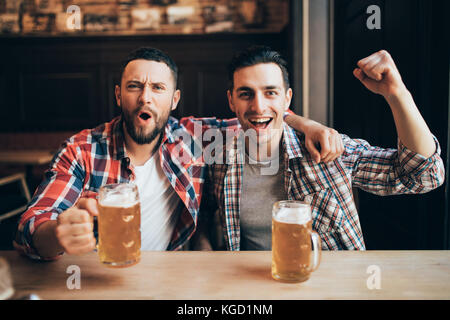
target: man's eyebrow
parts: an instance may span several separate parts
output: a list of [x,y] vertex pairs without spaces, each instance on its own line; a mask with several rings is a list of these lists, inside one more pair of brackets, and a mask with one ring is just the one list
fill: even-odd
[[270,86],[266,86],[263,88],[267,90],[274,89],[281,89],[281,87],[276,85],[268,85]]
[[[134,83],[143,85],[142,84],[144,83],[138,80],[132,79],[133,80],[129,80],[125,83],[127,84]],[[149,84],[154,85],[162,85],[167,86],[165,82],[152,82]]]
[[253,89],[249,87],[244,86],[240,86],[242,87],[236,88],[236,91],[253,91]]
[[127,84],[132,83],[137,83],[141,84],[141,82],[137,80],[130,80],[126,81]]
[[[276,89],[281,90],[281,87],[276,85],[269,85],[262,88],[265,90],[271,90]],[[242,91],[255,91],[252,88],[244,86],[243,86],[236,89],[237,92]]]

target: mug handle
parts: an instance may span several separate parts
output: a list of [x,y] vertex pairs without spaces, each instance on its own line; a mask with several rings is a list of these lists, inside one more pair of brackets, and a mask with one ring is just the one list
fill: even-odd
[[321,260],[321,241],[320,237],[317,232],[313,231],[310,231],[311,235],[313,251],[314,252],[312,264],[309,269],[310,272],[317,270]]

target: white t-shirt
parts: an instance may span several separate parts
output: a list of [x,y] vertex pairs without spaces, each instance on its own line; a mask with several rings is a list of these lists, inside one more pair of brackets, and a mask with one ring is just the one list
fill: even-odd
[[161,167],[159,154],[157,151],[143,166],[135,166],[135,183],[138,189],[141,205],[141,250],[156,250],[161,251],[166,250],[169,244],[174,228],[179,217],[179,210],[177,210],[181,200],[168,180]]

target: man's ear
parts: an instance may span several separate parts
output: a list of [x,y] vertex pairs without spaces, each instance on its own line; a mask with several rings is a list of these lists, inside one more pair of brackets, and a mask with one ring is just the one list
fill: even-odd
[[285,111],[287,111],[289,109],[292,98],[293,92],[291,88],[288,88],[287,92],[286,90],[286,94],[285,96],[286,100]]
[[121,96],[120,91],[120,87],[121,86],[117,85],[115,87],[115,94],[116,102],[119,107],[121,107],[121,101],[120,103]]
[[232,101],[232,94],[229,89],[228,91],[227,89],[227,94],[229,105],[230,108],[232,112],[235,112],[235,108]]
[[181,92],[178,88],[174,93],[173,96],[172,101],[173,99],[172,107],[172,111],[176,109],[179,101],[180,101],[181,96]]

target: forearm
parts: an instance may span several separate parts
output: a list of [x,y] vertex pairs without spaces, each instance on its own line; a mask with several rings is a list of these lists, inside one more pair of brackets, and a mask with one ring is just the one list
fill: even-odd
[[393,114],[398,136],[401,142],[409,149],[427,158],[433,155],[437,149],[431,133],[427,125],[416,106],[412,96],[408,90],[404,89],[401,93],[386,98]]
[[307,126],[309,124],[313,123],[314,121],[304,117],[297,115],[293,113],[288,113],[284,118],[285,123],[296,130],[304,133]]
[[52,258],[57,256],[64,251],[63,247],[60,245],[58,240],[56,236],[56,229],[57,223],[54,219],[43,223],[36,229],[33,235],[33,244],[39,255],[44,258]]

